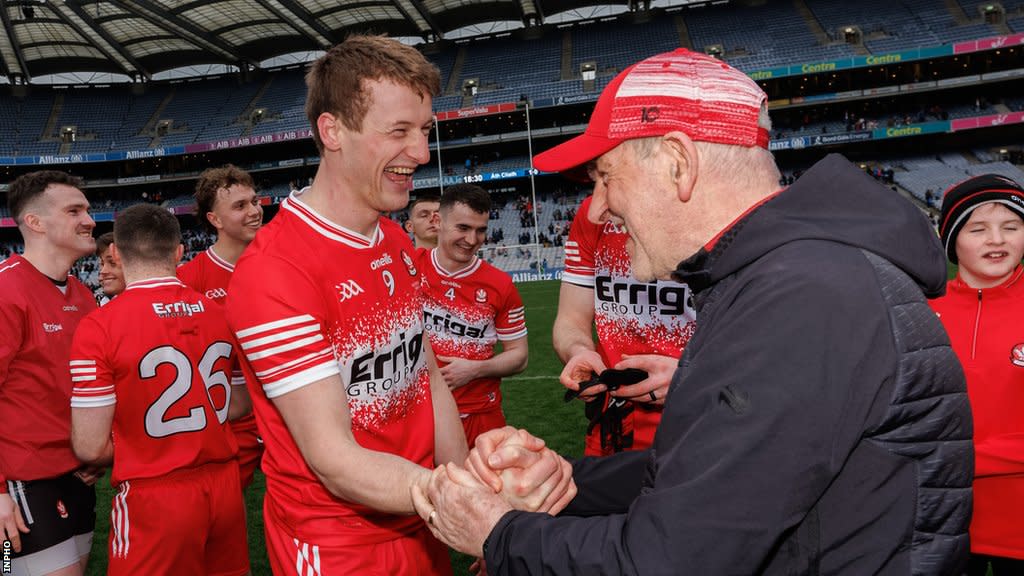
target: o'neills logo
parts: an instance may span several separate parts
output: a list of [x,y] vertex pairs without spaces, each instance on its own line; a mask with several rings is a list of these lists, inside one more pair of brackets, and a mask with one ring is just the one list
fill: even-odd
[[202,301],[193,303],[182,301],[168,303],[153,303],[152,306],[157,317],[162,318],[190,317],[195,314],[206,312]]
[[1020,367],[1024,367],[1024,343],[1021,343],[1014,346],[1011,351],[1011,360],[1012,364]]
[[382,267],[393,263],[392,259],[389,253],[385,253],[382,257],[375,260],[371,262],[371,270],[375,271]]
[[78,307],[75,305],[67,305],[63,306],[62,311],[67,312],[75,312],[79,311]]

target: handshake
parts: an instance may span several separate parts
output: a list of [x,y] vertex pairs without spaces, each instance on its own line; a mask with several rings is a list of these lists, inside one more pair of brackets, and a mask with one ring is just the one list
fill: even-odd
[[507,426],[479,435],[463,466],[453,463],[442,465],[411,486],[412,500],[417,513],[424,519],[434,536],[454,549],[478,557],[483,557],[483,543],[502,516],[512,510],[556,514],[565,508],[576,495],[576,486],[572,479],[572,468],[569,462],[545,446],[544,441],[524,431]]

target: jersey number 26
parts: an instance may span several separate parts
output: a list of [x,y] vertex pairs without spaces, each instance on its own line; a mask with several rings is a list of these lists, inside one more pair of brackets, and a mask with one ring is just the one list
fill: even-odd
[[[146,431],[151,437],[160,438],[183,432],[199,431],[206,427],[207,419],[205,408],[201,405],[191,407],[187,416],[166,419],[166,412],[176,403],[187,395],[191,388],[193,371],[189,358],[182,352],[171,346],[162,346],[152,350],[143,357],[139,365],[139,376],[143,379],[155,378],[159,365],[170,364],[176,369],[176,375],[173,381],[146,411],[145,420]],[[223,341],[216,341],[208,347],[198,365],[199,372],[205,387],[206,397],[216,414],[219,423],[223,424],[227,418],[231,392],[228,376],[223,370],[214,370],[214,365],[219,359],[231,357],[232,345]],[[216,386],[224,387],[225,399],[224,405],[219,411],[215,407],[209,390]]]

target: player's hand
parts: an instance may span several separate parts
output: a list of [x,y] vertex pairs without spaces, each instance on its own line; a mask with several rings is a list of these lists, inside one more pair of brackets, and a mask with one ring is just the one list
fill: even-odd
[[25,523],[20,511],[9,494],[4,493],[0,493],[0,527],[2,527],[3,532],[1,540],[10,540],[13,551],[18,554],[21,550],[21,544],[20,533],[29,533],[29,529]]
[[518,430],[510,426],[490,430],[477,436],[474,447],[472,447],[466,461],[465,467],[471,471],[479,481],[491,487],[495,493],[501,492],[503,486],[500,473],[503,468],[513,466],[512,458],[517,452],[513,452],[507,456],[497,456],[494,461],[497,466],[491,466],[489,459],[498,451],[507,446],[519,445],[529,450],[540,451],[545,447],[544,441],[530,434],[525,430]]
[[[579,383],[591,379],[593,373],[600,373],[607,368],[597,351],[587,350],[576,354],[568,360],[560,375],[560,381],[562,385],[571,390],[579,390]],[[580,398],[587,402],[593,400],[595,395],[605,391],[607,387],[602,384],[596,384],[580,394]]]
[[615,365],[615,369],[636,368],[648,372],[648,378],[635,384],[621,387],[610,393],[613,397],[625,398],[635,402],[651,405],[664,405],[672,378],[678,366],[679,360],[668,356],[647,354],[643,355],[624,355],[622,360]]
[[478,378],[477,374],[479,365],[477,361],[454,357],[437,356],[438,364],[445,363],[444,367],[440,367],[440,371],[446,382],[450,390],[454,390],[463,386]]
[[427,493],[423,493],[418,484],[412,486],[412,499],[417,512],[426,522],[433,535],[446,544],[459,551],[477,557],[483,557],[483,543],[501,517],[511,509],[504,499],[476,480],[471,473],[455,464],[450,463],[439,467],[432,473]]
[[[554,515],[564,509],[575,496],[577,489],[572,477],[572,468],[570,463],[553,451],[545,447],[542,440],[531,435],[524,430],[515,430],[510,427],[505,427],[488,437],[479,437],[467,460],[466,466],[476,478],[501,494],[515,509],[548,513]],[[495,446],[495,441],[503,436],[501,443]]]
[[74,476],[88,486],[94,485],[105,473],[105,468],[96,466],[83,466],[74,472]]
[[501,494],[514,509],[534,512],[544,512],[555,515],[567,506],[577,493],[577,489],[572,477],[572,467],[570,463],[550,449],[546,448],[538,452],[528,450],[522,446],[510,446],[501,450],[498,456],[492,457],[489,461],[496,461],[499,456],[502,460],[499,465],[512,464],[501,470],[503,488]]

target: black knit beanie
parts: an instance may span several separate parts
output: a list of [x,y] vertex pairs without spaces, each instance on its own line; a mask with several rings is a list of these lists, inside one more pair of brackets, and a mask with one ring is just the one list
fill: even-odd
[[943,196],[939,233],[949,261],[957,265],[956,246],[956,239],[959,233],[970,217],[972,211],[983,204],[1000,203],[1012,210],[1024,219],[1024,188],[1014,181],[1006,177],[994,174],[986,174],[971,178],[948,189]]

